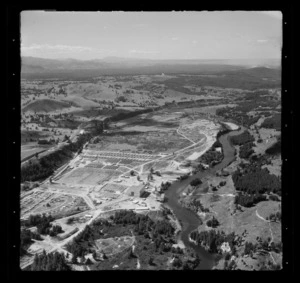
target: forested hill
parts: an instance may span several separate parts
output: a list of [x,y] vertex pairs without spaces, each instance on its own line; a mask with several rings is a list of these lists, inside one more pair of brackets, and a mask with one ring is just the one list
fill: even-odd
[[256,67],[255,67],[253,68],[248,68],[236,71],[237,70],[231,71],[229,71],[224,74],[227,76],[233,76],[241,75],[256,78],[272,80],[276,80],[277,81],[281,79],[281,69],[279,68]]

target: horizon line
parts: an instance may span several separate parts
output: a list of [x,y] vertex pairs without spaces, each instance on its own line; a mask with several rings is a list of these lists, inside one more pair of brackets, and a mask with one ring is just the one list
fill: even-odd
[[280,60],[283,58],[249,58],[251,59],[245,58],[208,58],[210,59],[204,58],[188,58],[166,59],[140,58],[127,57],[115,56],[107,56],[102,58],[84,59],[73,58],[69,57],[63,58],[50,58],[42,57],[30,56],[22,55],[19,57],[23,58],[27,57],[28,58],[44,59],[55,60],[71,60],[84,61],[103,60],[109,58],[123,59],[140,60],[160,61],[165,61],[170,60],[168,61],[185,60],[204,60],[202,61],[208,60],[212,61],[213,60]]

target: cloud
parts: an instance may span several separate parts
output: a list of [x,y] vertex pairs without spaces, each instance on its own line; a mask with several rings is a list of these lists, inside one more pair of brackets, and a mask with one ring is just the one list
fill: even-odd
[[21,49],[24,51],[35,51],[39,50],[46,51],[68,52],[78,52],[89,51],[93,51],[93,48],[82,46],[76,46],[62,45],[58,45],[40,44],[32,44],[31,46],[27,46],[21,45]]
[[193,40],[192,43],[193,44],[197,44],[199,42],[197,40]]
[[29,46],[25,46],[21,43],[21,51],[24,52],[28,52],[32,51],[37,52],[46,52],[61,53],[76,52],[74,53],[89,52],[95,52],[99,53],[108,52],[112,52],[112,50],[108,50],[93,48],[85,46],[79,46],[63,45],[59,45],[39,44],[33,44]]
[[177,37],[172,37],[171,40],[176,41],[180,39]]
[[156,51],[152,51],[140,50],[133,49],[129,51],[129,53],[134,54],[155,54],[160,53]]

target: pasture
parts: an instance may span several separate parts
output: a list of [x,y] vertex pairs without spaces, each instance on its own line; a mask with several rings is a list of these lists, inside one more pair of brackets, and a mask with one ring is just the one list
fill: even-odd
[[110,238],[104,239],[100,239],[95,241],[95,244],[98,252],[104,253],[108,256],[112,256],[121,252],[129,248],[134,244],[135,238],[131,236],[123,236],[121,237]]

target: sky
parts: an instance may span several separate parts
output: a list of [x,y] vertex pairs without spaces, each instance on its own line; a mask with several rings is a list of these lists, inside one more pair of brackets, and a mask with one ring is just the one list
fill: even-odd
[[151,59],[277,59],[281,58],[282,38],[282,15],[280,11],[252,12],[248,11],[188,12],[60,12],[38,11],[22,11],[21,16],[21,55],[54,59],[65,59],[70,58],[84,60],[101,59],[107,57],[117,57]]

